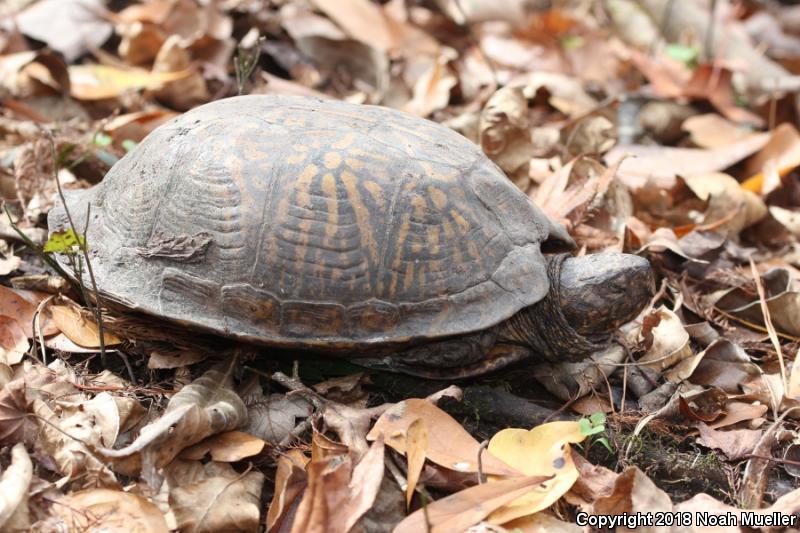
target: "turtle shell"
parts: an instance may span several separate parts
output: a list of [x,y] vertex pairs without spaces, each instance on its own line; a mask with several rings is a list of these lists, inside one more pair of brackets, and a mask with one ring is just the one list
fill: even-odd
[[[77,228],[83,228],[89,211],[87,240],[99,292],[114,303],[224,335],[275,346],[346,350],[456,335],[488,328],[543,298],[550,288],[541,249],[544,242],[562,248],[573,245],[567,233],[527,199],[474,144],[446,127],[387,108],[302,97],[251,95],[217,101],[194,109],[156,129],[112,168],[100,185],[71,195],[67,201]],[[67,228],[63,207],[50,212],[50,231]]]

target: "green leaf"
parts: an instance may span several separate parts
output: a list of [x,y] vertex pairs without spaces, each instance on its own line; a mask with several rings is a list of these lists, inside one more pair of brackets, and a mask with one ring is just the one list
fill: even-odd
[[94,135],[93,142],[96,146],[103,147],[109,146],[112,142],[112,137],[102,132],[99,132]]
[[580,36],[567,36],[561,39],[561,43],[562,47],[566,50],[572,50],[580,48],[584,46],[585,42],[584,38]]
[[126,152],[128,152],[134,149],[137,145],[137,143],[131,139],[124,139],[121,144],[122,148],[126,150]]
[[59,253],[74,254],[78,252],[81,246],[85,244],[84,236],[76,235],[71,229],[64,232],[53,232],[50,236],[48,240],[44,245],[43,250],[46,253]]
[[694,66],[698,60],[699,50],[696,48],[683,45],[676,43],[668,43],[665,48],[665,51],[668,56],[689,66]]
[[590,421],[593,425],[604,424],[606,418],[605,414],[601,412],[597,412],[590,415],[589,419]]
[[581,434],[587,436],[592,434],[592,425],[589,419],[582,418],[578,421]]
[[597,438],[595,442],[597,442],[601,444],[612,454],[614,453],[612,448],[609,442],[606,437]]

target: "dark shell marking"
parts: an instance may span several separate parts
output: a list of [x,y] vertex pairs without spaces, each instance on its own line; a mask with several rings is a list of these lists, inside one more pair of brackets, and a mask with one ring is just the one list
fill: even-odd
[[[105,296],[123,305],[243,339],[280,346],[349,349],[455,335],[489,328],[542,299],[550,287],[539,245],[548,240],[563,248],[572,244],[567,234],[530,202],[475,145],[446,127],[385,108],[298,97],[244,96],[214,102],[195,109],[156,129],[135,149],[114,166],[101,184],[68,200],[78,227],[84,227],[87,201],[92,204],[88,236],[99,286]],[[64,227],[63,209],[55,209],[50,216],[50,229]],[[163,250],[164,243],[184,243],[186,250],[173,254]]]

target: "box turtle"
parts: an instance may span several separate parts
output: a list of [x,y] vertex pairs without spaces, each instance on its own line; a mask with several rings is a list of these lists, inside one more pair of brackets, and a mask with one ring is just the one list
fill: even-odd
[[[432,377],[473,376],[531,356],[548,361],[577,361],[602,347],[611,332],[640,312],[652,292],[652,274],[647,260],[627,254],[603,254],[574,258],[566,254],[543,256],[575,247],[567,232],[527,199],[472,142],[443,126],[386,108],[303,97],[252,95],[219,100],[194,109],[157,128],[113,167],[100,185],[69,195],[67,202],[78,229],[88,224],[87,240],[98,287],[104,301],[219,335],[268,346],[338,353],[395,370]],[[50,232],[67,228],[64,208],[55,208],[49,215]]]

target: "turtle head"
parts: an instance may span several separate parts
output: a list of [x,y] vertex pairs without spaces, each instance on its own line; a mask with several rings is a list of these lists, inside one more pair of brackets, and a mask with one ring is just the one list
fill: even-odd
[[571,257],[564,260],[560,272],[558,299],[563,314],[570,326],[580,334],[589,336],[606,334],[615,330],[621,325],[635,318],[653,296],[655,287],[653,272],[648,261],[636,255],[617,253],[601,253],[578,257]]

